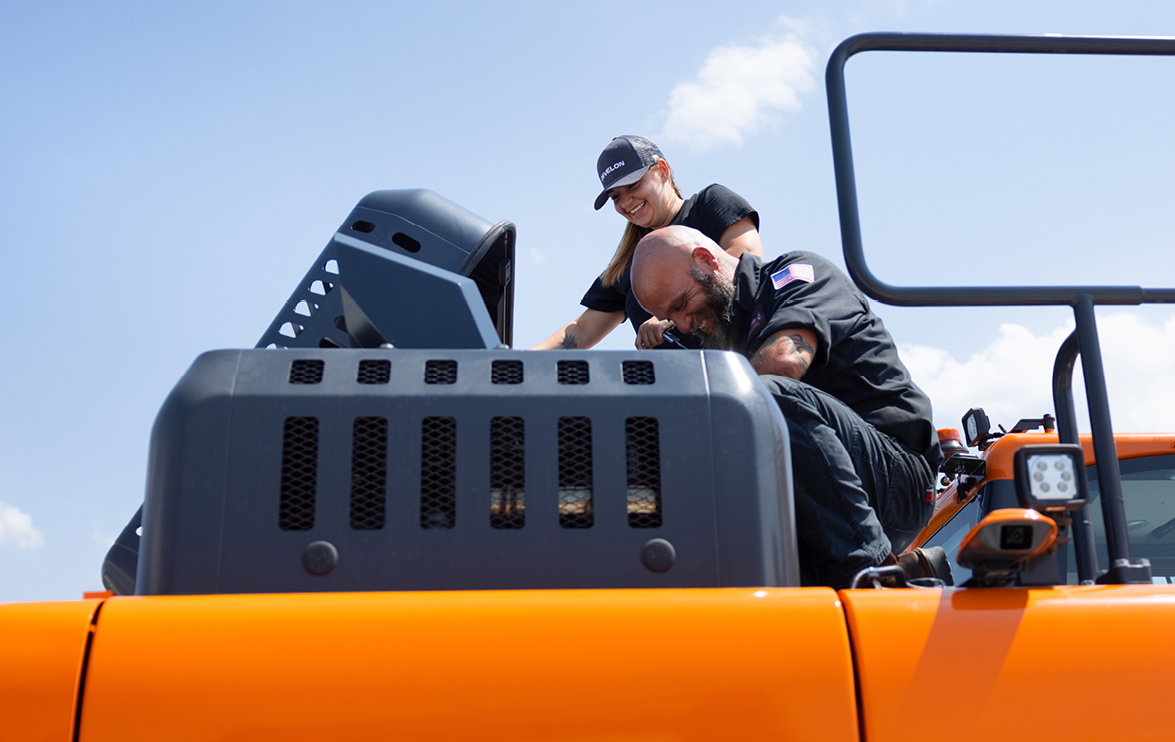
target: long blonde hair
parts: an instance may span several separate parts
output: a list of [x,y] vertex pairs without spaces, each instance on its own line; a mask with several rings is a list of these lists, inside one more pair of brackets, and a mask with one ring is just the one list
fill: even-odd
[[[617,283],[631,264],[634,251],[639,241],[652,230],[648,228],[639,226],[629,221],[620,242],[614,254],[602,275],[603,285],[611,287]],[[669,182],[677,196],[681,199],[681,193],[675,182],[672,169],[666,160],[658,158],[658,162],[665,162],[669,177]]]

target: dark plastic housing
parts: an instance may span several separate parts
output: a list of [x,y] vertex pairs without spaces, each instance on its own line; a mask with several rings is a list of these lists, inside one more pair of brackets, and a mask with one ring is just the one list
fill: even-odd
[[492,224],[430,190],[381,190],[365,196],[348,216],[259,341],[257,347],[373,347],[388,341],[398,347],[478,348],[512,344],[513,282],[515,227],[511,222]]
[[542,588],[605,588],[799,585],[786,427],[777,406],[743,357],[725,352],[634,353],[304,349],[215,351],[200,356],[167,399],[153,429],[136,590],[139,594]]

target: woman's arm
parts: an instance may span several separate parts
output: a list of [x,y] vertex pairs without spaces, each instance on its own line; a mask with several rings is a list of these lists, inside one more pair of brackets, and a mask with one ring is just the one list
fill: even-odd
[[719,245],[732,256],[737,257],[744,252],[750,252],[762,259],[763,252],[759,234],[752,220],[749,216],[737,221],[726,228],[719,240]]
[[625,311],[605,312],[591,309],[587,309],[574,321],[562,327],[548,338],[532,348],[530,350],[564,349],[587,349],[594,346],[625,320]]

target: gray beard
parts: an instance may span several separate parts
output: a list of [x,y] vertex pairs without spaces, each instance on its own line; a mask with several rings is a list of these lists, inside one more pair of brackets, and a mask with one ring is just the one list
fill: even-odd
[[[700,326],[691,333],[699,337],[704,348],[711,349],[729,350],[732,346],[733,312],[734,287],[732,282],[722,275],[705,275],[696,266],[690,265],[690,275],[699,285],[706,298],[705,306],[695,314],[695,322]],[[708,323],[712,328],[705,332],[699,327]]]

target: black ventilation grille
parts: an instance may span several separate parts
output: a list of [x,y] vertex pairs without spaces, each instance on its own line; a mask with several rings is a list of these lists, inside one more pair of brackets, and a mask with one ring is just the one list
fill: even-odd
[[290,384],[315,384],[320,383],[322,379],[324,363],[322,360],[306,359],[295,360],[291,363],[289,375],[288,379]]
[[457,380],[457,362],[453,360],[431,360],[426,362],[424,377],[425,384],[454,384]]
[[629,525],[635,528],[659,528],[662,524],[659,437],[658,419],[651,417],[629,417],[625,423],[627,483],[627,509]]
[[624,361],[622,364],[623,381],[627,384],[641,385],[655,383],[655,375],[653,363],[650,361]]
[[358,417],[354,419],[353,434],[351,480],[350,524],[353,529],[366,530],[375,530],[383,528],[385,524],[387,466],[388,423],[385,417]]
[[564,528],[591,528],[594,522],[592,455],[592,431],[591,420],[586,417],[562,417],[558,423],[558,509],[560,526]]
[[427,417],[422,420],[421,457],[421,504],[420,515],[422,528],[453,528],[455,520],[456,420],[451,417]]
[[589,367],[587,361],[559,361],[557,365],[557,377],[560,384],[580,385],[589,383]]
[[279,515],[279,527],[283,530],[309,530],[314,527],[318,447],[319,421],[314,417],[288,417],[284,424]]
[[496,417],[491,419],[490,430],[490,524],[494,529],[518,529],[525,525],[525,452],[524,420],[519,417]]
[[390,378],[391,364],[389,360],[361,360],[359,364],[356,379],[359,384],[387,384]]
[[505,361],[493,361],[491,368],[491,382],[494,384],[521,384],[524,379],[524,373],[522,361],[510,360]]

